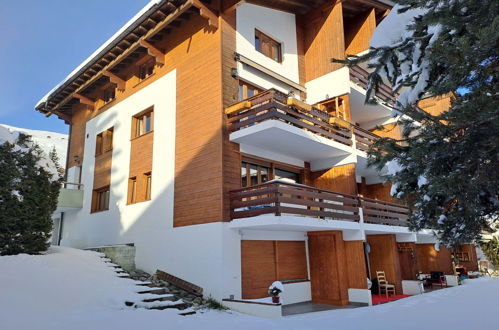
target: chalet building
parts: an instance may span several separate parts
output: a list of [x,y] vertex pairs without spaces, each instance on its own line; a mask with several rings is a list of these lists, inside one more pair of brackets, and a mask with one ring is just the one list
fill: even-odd
[[[374,0],[313,1],[309,0],[205,0],[153,0],[36,105],[38,112],[59,117],[70,125],[66,181],[74,184],[60,192],[65,199],[61,244],[80,248],[133,243],[136,249],[136,267],[152,273],[159,269],[197,285],[216,298],[250,299],[267,297],[267,288],[275,279],[284,282],[284,304],[309,301],[338,305],[369,301],[367,278],[375,279],[377,270],[384,271],[389,282],[395,283],[397,293],[402,293],[402,280],[414,280],[417,272],[452,272],[449,249],[435,250],[432,231],[410,232],[407,226],[407,207],[392,199],[382,172],[367,167],[366,151],[379,136],[400,136],[400,130],[392,114],[390,90],[385,86],[379,91],[380,105],[364,105],[367,73],[363,68],[349,68],[330,60],[367,51],[372,34],[393,5],[388,1]],[[429,111],[443,111],[448,104],[447,98],[426,99],[419,105]],[[472,245],[461,246],[461,260],[472,271],[477,259]],[[384,125],[386,129],[376,130],[377,125]]]

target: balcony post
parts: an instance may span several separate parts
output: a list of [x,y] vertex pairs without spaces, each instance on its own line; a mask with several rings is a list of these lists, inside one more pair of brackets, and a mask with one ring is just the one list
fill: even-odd
[[359,223],[362,224],[364,223],[363,209],[362,206],[361,198],[358,197],[357,199],[359,204],[358,205],[359,219]]
[[356,145],[356,141],[355,126],[353,125],[351,126],[352,142],[352,146],[353,150],[356,150],[357,149]]
[[277,190],[275,193],[276,200],[275,204],[276,210],[275,214],[276,216],[280,216],[281,215],[280,208],[280,204],[279,200],[280,192]]

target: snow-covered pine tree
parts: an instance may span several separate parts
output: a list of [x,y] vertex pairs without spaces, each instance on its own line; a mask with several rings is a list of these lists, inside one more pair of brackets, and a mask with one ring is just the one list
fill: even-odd
[[[394,169],[388,179],[394,184],[393,194],[407,201],[412,208],[410,219],[410,229],[415,230],[426,228],[435,228],[441,242],[449,246],[471,241],[478,241],[482,228],[498,221],[499,191],[498,151],[499,113],[498,91],[499,1],[491,0],[395,0],[396,5],[371,39],[371,50],[364,56],[349,56],[346,62],[351,66],[367,61],[370,72],[366,103],[378,102],[375,93],[381,81],[388,82],[393,88],[397,102],[395,107],[400,115],[399,123],[403,128],[403,138],[398,141],[388,138],[381,139],[370,153],[370,163],[380,168],[387,164]],[[417,107],[417,102],[424,97],[448,94],[454,95],[450,109],[442,114],[433,116]]]
[[46,158],[38,146],[29,140],[28,136],[20,134],[15,141],[0,141],[0,255],[10,255],[22,253],[36,254],[45,251],[49,245],[48,241],[50,237],[52,228],[52,213],[56,210],[58,196],[60,188],[60,177],[56,172],[54,164],[50,164],[51,160]]

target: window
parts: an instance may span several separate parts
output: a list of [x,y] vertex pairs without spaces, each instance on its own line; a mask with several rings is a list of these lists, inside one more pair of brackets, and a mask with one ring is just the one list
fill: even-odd
[[103,152],[103,133],[99,133],[96,137],[96,148],[95,155],[97,156],[102,154]]
[[116,90],[114,86],[107,88],[104,91],[103,96],[103,100],[106,104],[114,100],[115,98],[115,90]]
[[299,183],[300,181],[300,174],[296,172],[291,171],[278,168],[275,168],[274,180],[275,179],[286,179],[291,182],[292,181],[295,183]]
[[255,30],[255,49],[266,56],[280,63],[282,62],[282,45],[278,42],[267,35],[258,30]]
[[128,204],[132,204],[137,202],[137,182],[136,177],[133,177],[129,179],[128,196]]
[[108,210],[109,208],[109,204],[110,190],[109,186],[107,186],[102,188],[96,189],[93,192],[92,208],[92,212],[96,212]]
[[145,200],[150,200],[151,198],[151,194],[152,176],[150,172],[144,175],[145,177],[146,188],[145,193]]
[[96,136],[96,147],[95,156],[98,156],[102,154],[112,150],[113,142],[113,138],[114,128],[112,127],[105,131],[100,133]]
[[290,182],[301,183],[300,169],[289,166],[289,168],[284,164],[275,164],[270,161],[266,161],[243,157],[246,159],[241,162],[241,186],[246,187],[264,183],[270,180],[277,179],[285,179]]
[[133,117],[133,137],[138,137],[147,133],[151,132],[153,129],[153,112],[152,110],[148,110],[148,111],[140,113],[140,114]]
[[262,91],[258,88],[247,83],[243,81],[239,81],[239,101],[241,101],[256,95]]
[[269,180],[269,176],[270,168],[266,166],[255,164],[250,163],[243,161],[241,166],[242,172],[242,187],[251,186],[264,183]]
[[147,78],[153,74],[154,72],[155,63],[155,59],[153,58],[152,58],[139,66],[139,78],[141,81]]

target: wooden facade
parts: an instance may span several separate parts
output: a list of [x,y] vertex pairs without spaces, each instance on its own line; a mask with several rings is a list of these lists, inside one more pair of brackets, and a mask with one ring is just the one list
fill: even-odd
[[341,193],[353,195],[357,195],[356,175],[355,170],[355,164],[346,164],[348,165],[339,166],[332,168],[328,170],[324,170],[311,173],[312,180],[313,186],[318,188],[323,189],[329,190]]
[[367,241],[370,247],[369,257],[370,271],[371,278],[376,280],[376,271],[384,271],[388,282],[394,284],[395,284],[396,290],[399,295],[402,291],[401,280],[402,280],[396,239],[394,234],[383,234],[379,235],[367,235]]
[[447,248],[441,245],[439,251],[435,251],[434,244],[416,244],[416,253],[419,264],[420,271],[428,274],[434,271],[438,271],[443,272],[446,274],[453,274],[452,263],[452,258],[451,251]]
[[345,36],[345,51],[347,55],[354,55],[360,53],[369,49],[369,43],[376,26],[375,8],[351,18],[344,18]]

